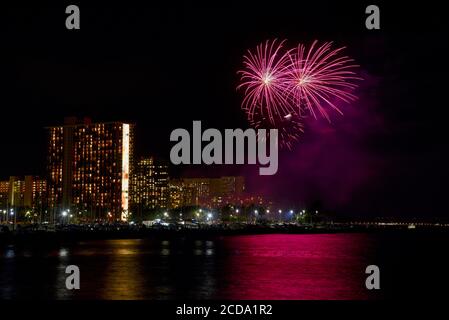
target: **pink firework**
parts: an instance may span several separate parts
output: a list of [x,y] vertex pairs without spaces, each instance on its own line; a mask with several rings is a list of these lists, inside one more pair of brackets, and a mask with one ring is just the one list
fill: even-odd
[[247,113],[249,118],[253,117],[256,112],[273,124],[278,119],[292,112],[292,100],[287,94],[288,85],[289,83],[287,77],[290,73],[291,59],[289,51],[285,51],[283,47],[285,40],[278,42],[276,39],[272,41],[267,41],[257,46],[255,52],[248,51],[247,55],[244,56],[244,69],[238,72],[241,76],[241,82],[237,89],[244,89],[244,98],[242,103],[242,107]]
[[305,45],[299,44],[296,51],[290,51],[289,55],[291,62],[289,67],[290,71],[286,77],[288,84],[287,95],[292,97],[297,113],[301,114],[305,111],[309,112],[316,118],[317,111],[328,120],[330,120],[327,108],[332,108],[342,115],[342,112],[336,104],[339,101],[349,102],[356,99],[356,96],[352,93],[357,86],[354,82],[356,80],[361,80],[353,70],[358,67],[349,57],[341,55],[341,51],[345,48],[332,49],[332,42],[327,42],[319,46],[315,40],[307,52]]

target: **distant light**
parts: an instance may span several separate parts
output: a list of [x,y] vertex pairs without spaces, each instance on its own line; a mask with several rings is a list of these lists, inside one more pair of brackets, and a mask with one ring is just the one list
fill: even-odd
[[166,212],[164,212],[164,216],[167,217],[168,217],[168,213]]
[[235,212],[238,213],[239,213],[239,209],[236,209]]
[[295,212],[292,210],[290,210],[289,213],[292,214]]
[[70,214],[70,218],[74,217],[73,216],[73,214]]
[[278,213],[281,214],[282,212],[282,210],[278,210]]
[[257,214],[258,214],[258,210],[255,210],[254,213]]
[[202,209],[199,209],[200,214],[202,211]]
[[208,213],[207,216],[210,220],[211,219],[213,215],[211,214],[213,213]]
[[59,255],[61,257],[65,257],[69,254],[68,253],[67,249],[63,248],[61,250],[60,248]]
[[66,217],[67,215],[67,211],[63,211],[62,214],[62,216]]
[[267,214],[271,212],[270,211],[268,208],[266,211]]

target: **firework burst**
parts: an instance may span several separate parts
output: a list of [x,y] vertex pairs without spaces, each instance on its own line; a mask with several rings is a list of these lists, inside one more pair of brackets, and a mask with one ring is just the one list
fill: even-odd
[[237,89],[243,89],[245,95],[242,103],[242,107],[247,113],[249,118],[254,117],[256,113],[269,120],[269,122],[274,123],[278,120],[292,111],[292,100],[287,94],[288,84],[287,77],[290,73],[291,59],[289,52],[284,49],[284,45],[285,41],[278,41],[276,39],[272,41],[267,41],[257,46],[255,52],[248,50],[247,55],[244,56],[244,69],[238,72],[241,76],[241,82]]
[[255,128],[278,129],[279,139],[279,146],[291,149],[294,142],[298,140],[304,130],[303,121],[306,116],[310,114],[316,119],[318,113],[330,121],[329,109],[343,114],[338,106],[342,101],[348,103],[356,99],[353,92],[357,87],[356,81],[360,79],[354,70],[358,67],[351,58],[342,55],[343,47],[334,49],[331,42],[325,42],[321,45],[315,40],[308,49],[302,44],[291,50],[284,48],[285,41],[267,41],[257,46],[254,52],[249,50],[244,57],[244,69],[238,72],[241,76],[241,81],[237,89],[244,89],[244,97],[242,103],[242,108],[246,112],[249,123]]
[[332,49],[332,42],[327,42],[321,45],[315,40],[308,51],[304,45],[299,44],[295,51],[290,51],[289,57],[291,62],[288,75],[286,76],[288,85],[287,95],[292,97],[294,105],[297,113],[301,114],[306,111],[313,115],[316,119],[317,112],[329,120],[330,120],[327,108],[331,108],[341,114],[343,114],[337,105],[337,101],[343,101],[348,103],[356,99],[356,96],[352,93],[357,86],[354,82],[356,80],[361,80],[353,70],[359,66],[354,64],[354,60],[340,54],[344,48]]

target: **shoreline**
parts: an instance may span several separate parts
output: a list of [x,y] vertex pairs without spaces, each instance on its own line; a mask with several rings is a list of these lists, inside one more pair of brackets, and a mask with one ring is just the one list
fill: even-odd
[[401,227],[367,227],[355,226],[333,227],[315,227],[293,226],[281,228],[276,228],[256,225],[237,229],[225,228],[179,229],[153,229],[153,228],[134,230],[115,230],[63,231],[48,231],[4,232],[0,233],[0,245],[21,243],[26,244],[37,242],[73,242],[91,240],[143,239],[174,238],[193,238],[197,239],[219,237],[253,235],[284,234],[330,234],[353,233],[388,233],[392,232],[399,233],[415,234],[420,233],[448,233],[449,229],[445,228],[427,227],[412,229]]

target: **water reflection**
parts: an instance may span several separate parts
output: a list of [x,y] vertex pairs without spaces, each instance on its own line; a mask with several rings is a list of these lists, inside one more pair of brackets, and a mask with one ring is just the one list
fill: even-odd
[[5,258],[13,258],[15,257],[15,253],[14,249],[7,249],[5,253]]
[[[370,256],[368,235],[281,235],[235,236],[203,240],[179,238],[170,239],[86,241],[54,247],[46,245],[29,248],[5,247],[0,257],[0,297],[8,299],[16,298],[77,299],[268,299],[360,299],[370,298],[364,289],[364,271]],[[81,290],[68,291],[65,287],[65,268],[71,264],[79,266],[81,273]]]
[[364,270],[368,263],[367,259],[370,255],[367,251],[367,240],[365,235],[266,235],[233,237],[228,239],[225,244],[229,256],[226,260],[226,269],[231,271],[224,274],[224,278],[221,297],[227,299],[240,299],[244,297],[249,299],[365,299],[369,297],[368,293],[364,286]]
[[59,257],[66,257],[68,256],[68,252],[67,248],[61,248],[59,251]]
[[123,243],[117,242],[111,244],[113,247],[111,256],[106,267],[102,272],[104,273],[104,277],[102,280],[102,286],[99,288],[100,298],[108,300],[114,299],[127,300],[135,300],[144,298],[143,291],[144,293],[144,281],[145,276],[152,276],[143,274],[139,257],[134,255],[135,251],[133,246],[131,245],[132,248],[122,248]]

